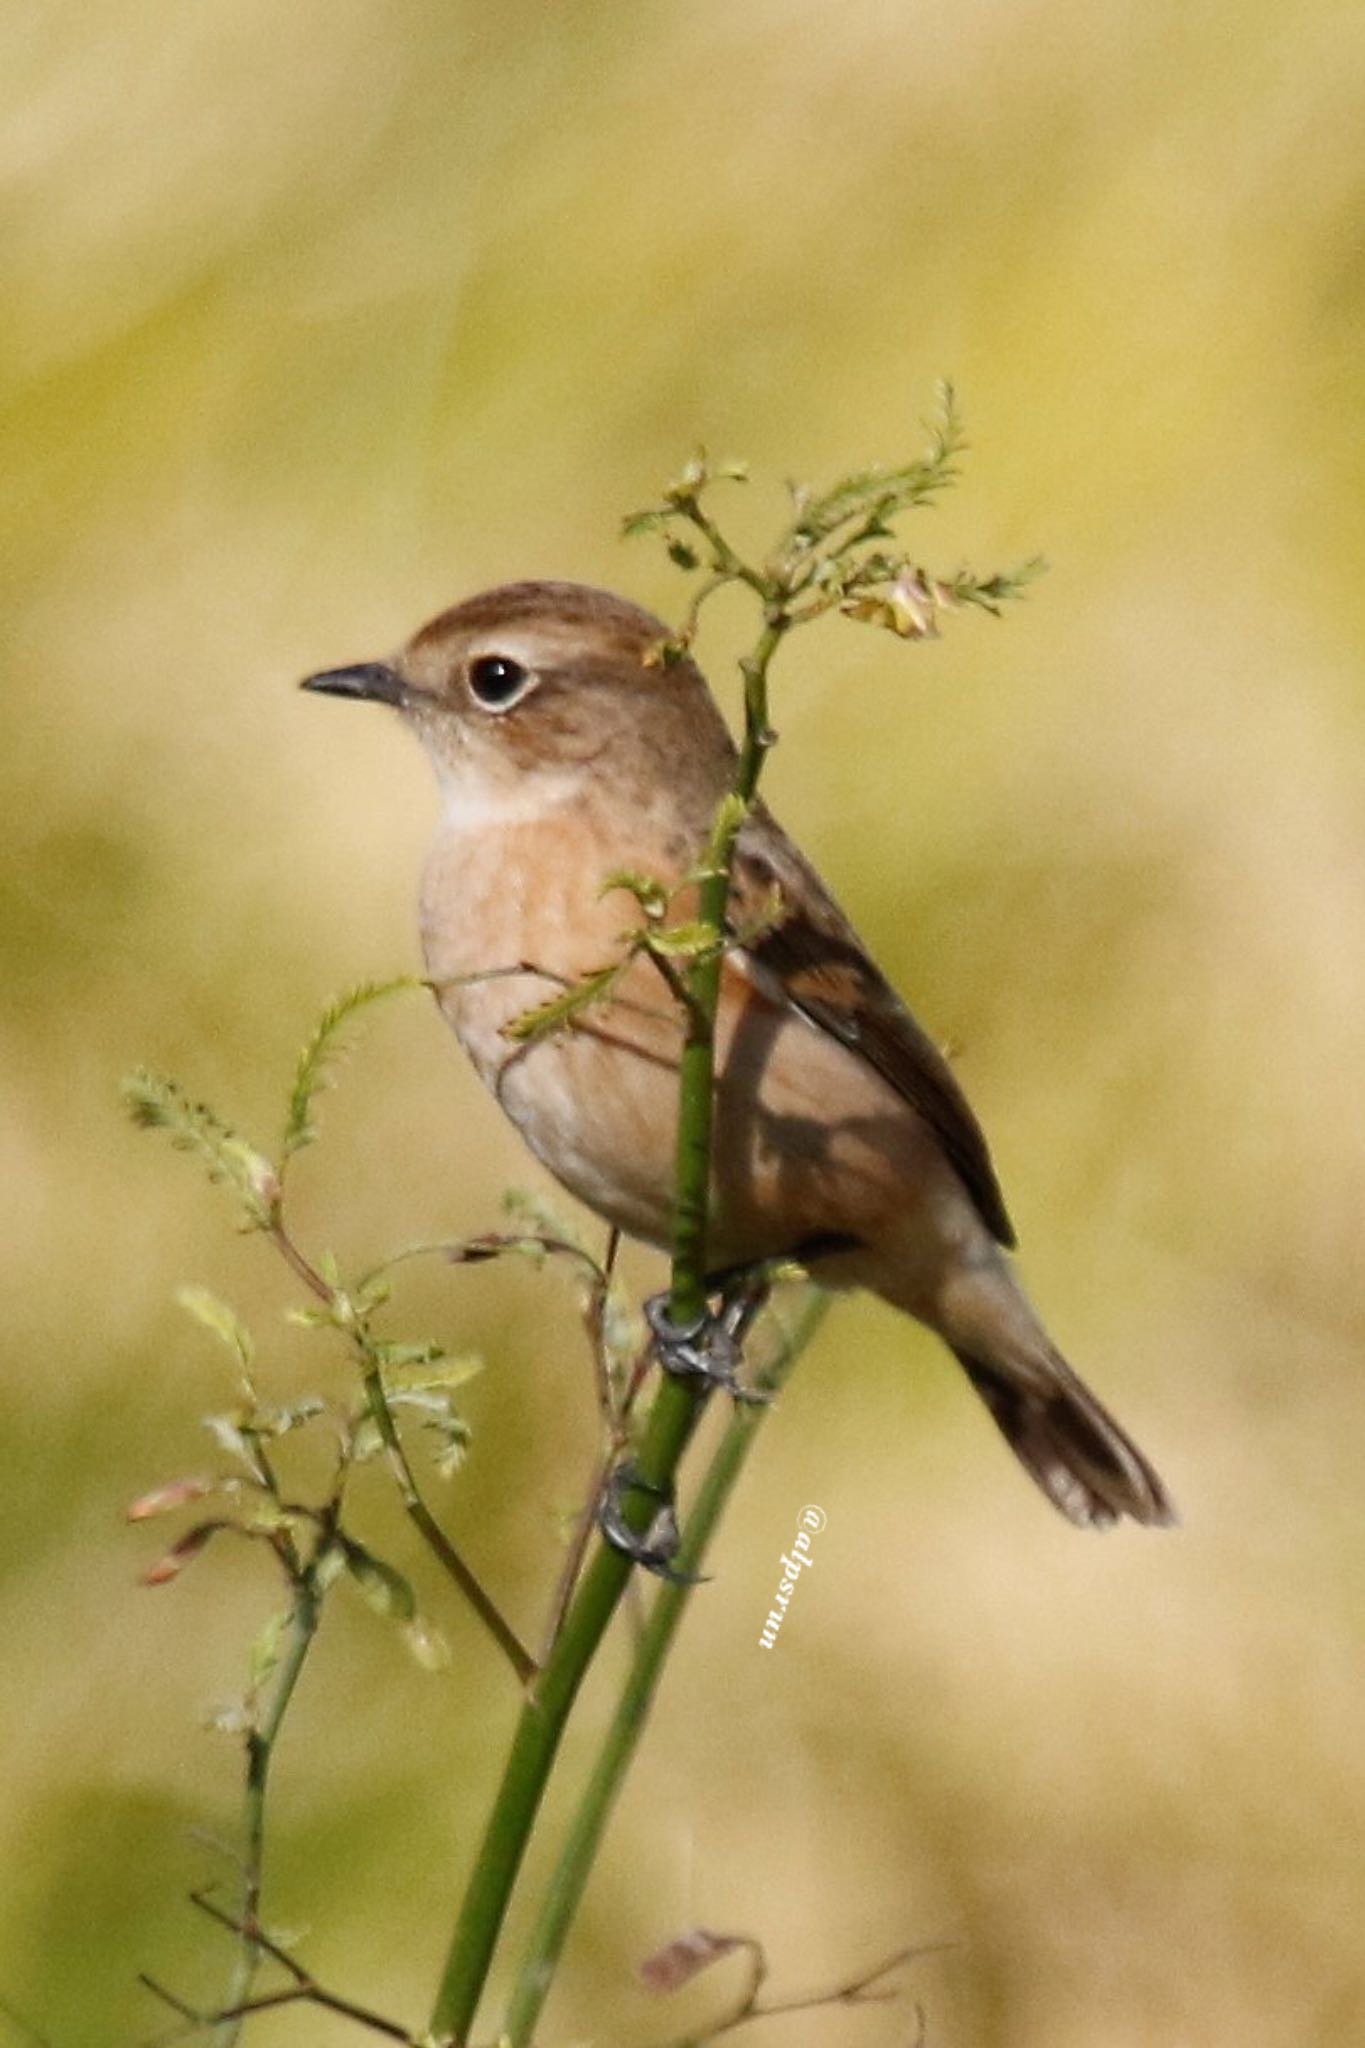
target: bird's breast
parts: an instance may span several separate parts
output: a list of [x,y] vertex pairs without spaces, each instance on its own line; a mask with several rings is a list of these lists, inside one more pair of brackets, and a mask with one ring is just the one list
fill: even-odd
[[423,882],[421,914],[424,955],[441,1006],[482,1078],[541,1161],[583,1201],[632,1235],[662,1243],[668,1235],[680,1028],[675,1006],[655,967],[635,959],[612,985],[608,1000],[582,1006],[569,1026],[518,1035],[537,1010],[563,999],[585,979],[621,963],[639,913],[628,891],[601,892],[611,872],[628,869],[667,878],[666,850],[567,806],[548,819],[505,822],[498,830],[470,830],[446,823],[431,850]]

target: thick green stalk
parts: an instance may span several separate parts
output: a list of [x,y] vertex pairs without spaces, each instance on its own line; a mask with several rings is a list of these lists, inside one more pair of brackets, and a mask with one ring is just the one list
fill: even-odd
[[[632,1565],[619,1551],[602,1541],[589,1567],[553,1651],[523,1706],[501,1785],[466,1891],[433,2012],[431,2031],[434,2042],[464,2048],[557,1750],[580,1685],[625,1587]],[[714,1028],[723,956],[719,946],[695,962],[687,975],[683,1050],[681,1055],[670,1314],[681,1326],[696,1322],[706,1310],[706,1251],[714,1087]],[[766,720],[767,669],[789,621],[771,606],[754,652],[744,663],[746,724],[733,793],[741,802],[720,812],[699,895],[699,918],[720,931],[724,926],[735,841],[771,739]],[[666,1377],[656,1396],[636,1462],[644,1488],[671,1495],[675,1473],[705,1401],[705,1384]],[[642,1533],[654,1509],[649,1491],[633,1488],[623,1506],[629,1526]]]
[[[603,1541],[592,1560],[553,1651],[524,1703],[501,1785],[467,1889],[432,2016],[433,2041],[465,2048],[492,1955],[546,1784],[574,1699],[623,1591],[633,1565],[620,1552]],[[650,1486],[667,1488],[700,1413],[703,1396],[682,1381],[668,1377],[659,1388],[635,1463]],[[623,1507],[627,1520],[641,1533],[657,1505],[646,1494],[632,1491]]]
[[[575,1813],[519,1970],[500,2041],[500,2048],[528,2048],[623,1779],[643,1733],[666,1658],[693,1588],[687,1583],[665,1583],[659,1589],[593,1772]],[[767,1407],[762,1404],[737,1404],[690,1509],[678,1568],[694,1574],[701,1568],[710,1538],[739,1476]],[[793,1327],[756,1383],[763,1392],[778,1392],[816,1332],[828,1306],[828,1296],[812,1289]]]

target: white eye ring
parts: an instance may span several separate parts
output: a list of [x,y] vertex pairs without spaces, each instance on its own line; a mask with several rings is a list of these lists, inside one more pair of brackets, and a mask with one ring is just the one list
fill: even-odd
[[476,656],[468,665],[467,677],[470,693],[483,708],[495,712],[507,711],[525,694],[535,679],[524,664],[510,656],[494,653]]

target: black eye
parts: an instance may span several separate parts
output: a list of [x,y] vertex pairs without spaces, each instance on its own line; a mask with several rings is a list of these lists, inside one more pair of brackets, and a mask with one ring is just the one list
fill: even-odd
[[490,653],[475,659],[469,666],[468,677],[470,689],[479,702],[491,708],[503,708],[511,704],[528,683],[529,673],[523,665],[510,657]]

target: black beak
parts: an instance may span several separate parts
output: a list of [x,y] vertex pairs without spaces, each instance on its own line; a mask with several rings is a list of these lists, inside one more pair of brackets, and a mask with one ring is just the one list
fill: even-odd
[[315,674],[305,679],[300,688],[339,697],[374,701],[397,707],[403,703],[406,695],[402,679],[392,667],[380,662],[370,662],[340,668]]

